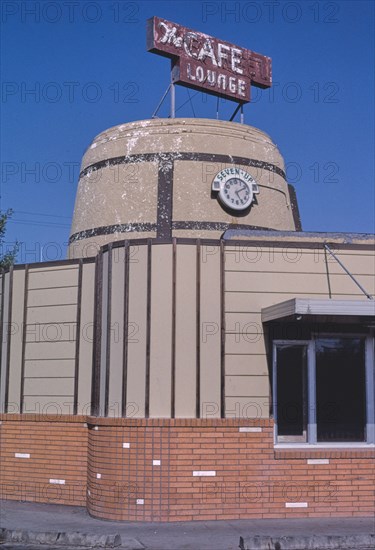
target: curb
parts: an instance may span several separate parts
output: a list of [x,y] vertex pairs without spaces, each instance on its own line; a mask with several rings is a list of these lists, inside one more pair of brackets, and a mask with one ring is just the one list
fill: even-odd
[[36,532],[25,530],[9,530],[4,528],[0,530],[0,542],[6,542],[55,546],[69,546],[85,548],[114,548],[130,550],[143,550],[144,546],[135,539],[130,538],[123,540],[120,534],[90,534],[78,532]]
[[337,535],[285,536],[280,537],[258,536],[240,537],[239,546],[240,550],[355,550],[375,548],[375,534],[369,534],[367,535]]

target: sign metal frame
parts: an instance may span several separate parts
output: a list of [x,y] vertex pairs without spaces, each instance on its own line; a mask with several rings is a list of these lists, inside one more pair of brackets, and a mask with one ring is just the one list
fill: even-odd
[[155,16],[147,20],[147,50],[151,52],[171,59],[171,84],[172,112],[170,116],[174,116],[174,85],[177,84],[237,102],[242,106],[250,101],[251,85],[266,89],[272,85],[272,75],[271,58],[233,44],[185,27]]

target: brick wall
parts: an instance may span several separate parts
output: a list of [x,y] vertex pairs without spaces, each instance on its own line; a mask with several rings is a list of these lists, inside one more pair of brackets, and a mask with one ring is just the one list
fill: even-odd
[[[375,475],[375,453],[373,449],[277,450],[273,449],[273,426],[271,420],[203,420],[199,419],[175,420],[67,417],[48,422],[20,415],[16,418],[3,415],[1,429],[1,485],[3,498],[85,505],[93,516],[106,519],[169,521],[222,519],[339,516],[373,516],[375,512],[373,480]],[[50,479],[65,479],[65,485],[50,484]],[[16,458],[15,453],[30,453],[30,458]],[[85,498],[87,470],[87,504]]]
[[87,429],[84,417],[72,416],[51,416],[27,414],[23,415],[0,415],[1,422],[0,429],[0,497],[4,499],[85,506],[86,502],[87,453]]

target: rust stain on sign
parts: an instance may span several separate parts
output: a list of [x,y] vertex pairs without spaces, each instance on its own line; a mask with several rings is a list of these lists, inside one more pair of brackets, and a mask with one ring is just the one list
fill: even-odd
[[272,83],[271,68],[271,59],[258,53],[243,48],[157,17],[152,17],[147,22],[147,50],[172,59],[172,74],[174,82],[186,86],[197,89],[242,103],[250,102],[250,92],[251,84],[263,88],[270,87]]

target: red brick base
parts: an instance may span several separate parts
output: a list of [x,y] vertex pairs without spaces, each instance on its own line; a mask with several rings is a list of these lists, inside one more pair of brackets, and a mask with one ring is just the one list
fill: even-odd
[[[84,417],[47,417],[43,415],[24,414],[26,415],[0,415],[0,495],[3,499],[53,503],[86,506],[87,453],[87,428]],[[54,483],[58,480],[65,483]]]
[[[373,449],[289,450],[273,450],[273,420],[160,420],[112,419],[66,416],[53,419],[31,415],[2,415],[0,428],[1,448],[1,498],[86,506],[93,516],[105,519],[147,521],[165,521],[333,516],[373,516],[375,512],[375,498],[373,485],[375,474],[375,453]],[[318,459],[328,463],[308,463],[309,459]]]

